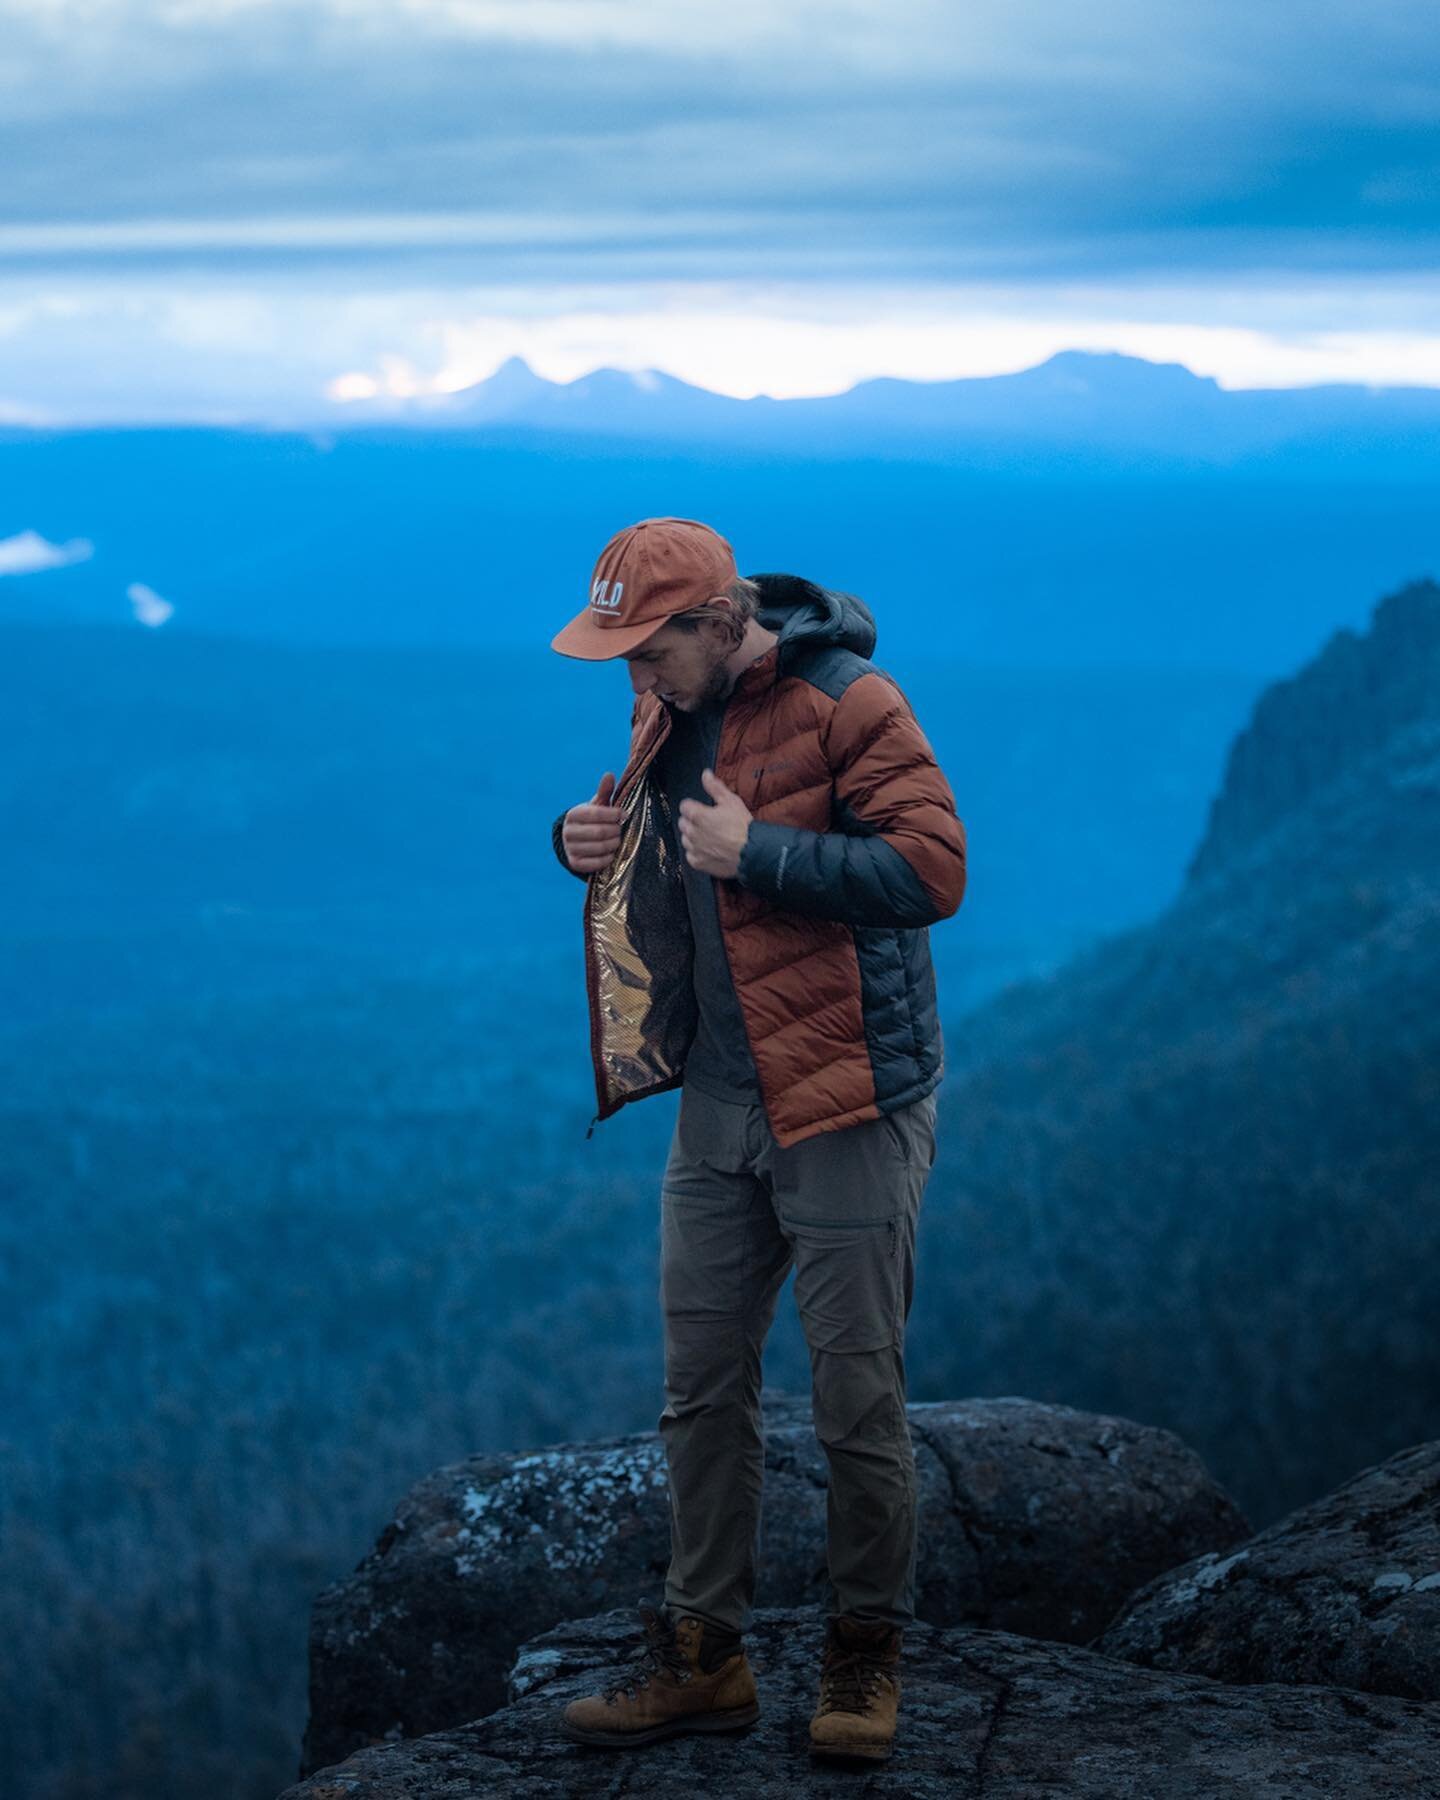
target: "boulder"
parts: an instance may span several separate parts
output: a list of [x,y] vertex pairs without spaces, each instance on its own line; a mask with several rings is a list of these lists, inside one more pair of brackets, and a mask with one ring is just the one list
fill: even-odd
[[1026,1800],[1062,1793],[1069,1800],[1293,1800],[1384,1800],[1431,1795],[1440,1758],[1440,1707],[1334,1688],[1263,1685],[1235,1688],[1194,1676],[1141,1668],[1088,1650],[991,1631],[921,1626],[906,1634],[900,1732],[891,1760],[857,1770],[811,1763],[806,1726],[813,1707],[823,1620],[820,1608],[762,1611],[756,1619],[751,1652],[761,1690],[762,1718],[751,1731],[729,1737],[682,1737],[626,1752],[574,1747],[555,1732],[556,1715],[567,1700],[591,1689],[633,1640],[634,1619],[620,1612],[557,1628],[524,1648],[513,1674],[513,1702],[491,1716],[444,1733],[372,1747],[288,1790],[281,1800],[546,1800],[554,1796],[723,1796],[725,1800],[772,1800],[777,1792],[806,1796],[894,1795],[897,1800]]
[[[654,1433],[529,1453],[477,1456],[429,1475],[404,1498],[369,1557],[316,1601],[311,1639],[311,1711],[303,1767],[311,1770],[394,1733],[412,1737],[478,1717],[504,1703],[506,1676],[519,1643],[563,1620],[661,1595],[668,1552],[668,1506],[663,1451]],[[917,1609],[931,1623],[969,1623],[1080,1644],[1104,1627],[1133,1588],[1204,1551],[1226,1552],[1249,1535],[1248,1524],[1191,1451],[1172,1433],[1115,1418],[1009,1397],[910,1407],[920,1503]],[[768,1411],[760,1603],[802,1606],[827,1599],[824,1544],[826,1470],[806,1409],[792,1400]]]
[[1440,1701],[1440,1441],[1405,1449],[1225,1553],[1209,1552],[1151,1581],[1133,1595],[1095,1644],[1102,1652],[1154,1668],[1193,1672],[1231,1683],[1276,1682],[1332,1684],[1367,1692]]

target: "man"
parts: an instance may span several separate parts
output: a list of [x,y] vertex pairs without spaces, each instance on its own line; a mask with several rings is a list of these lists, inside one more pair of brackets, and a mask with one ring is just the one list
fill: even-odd
[[956,912],[966,884],[966,839],[951,792],[899,687],[870,661],[875,623],[861,601],[786,574],[740,578],[727,540],[696,520],[651,517],[616,533],[595,565],[588,606],[552,639],[556,651],[591,661],[625,660],[635,696],[628,763],[554,822],[555,853],[585,881],[585,951],[599,1120],[645,1094],[682,1088],[662,1191],[661,1266],[666,1404],[659,1423],[669,1470],[672,1538],[663,1612],[644,1606],[645,1646],[602,1692],[567,1707],[562,1729],[579,1742],[629,1747],[684,1731],[736,1730],[759,1715],[743,1641],[755,1584],[762,1474],[761,1349],[789,1268],[811,1357],[815,1428],[828,1460],[828,1564],[833,1594],[810,1746],[819,1755],[886,1757],[895,1732],[900,1638],[914,1607],[915,1475],[905,1407],[903,1332],[911,1301],[917,1214],[935,1152],[935,1096],[943,1061],[927,926]]

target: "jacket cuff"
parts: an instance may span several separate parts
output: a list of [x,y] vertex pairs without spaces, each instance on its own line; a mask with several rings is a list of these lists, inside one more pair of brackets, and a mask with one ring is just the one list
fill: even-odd
[[783,897],[788,862],[800,833],[798,828],[751,818],[736,877],[742,885],[779,903]]
[[563,828],[567,814],[563,811],[554,822],[552,829],[552,844],[555,854],[563,867],[570,873],[577,874],[570,866],[565,854],[563,844]]

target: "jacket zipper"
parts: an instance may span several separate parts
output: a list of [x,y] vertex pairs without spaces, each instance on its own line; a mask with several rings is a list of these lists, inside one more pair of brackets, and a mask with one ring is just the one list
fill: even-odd
[[[756,1055],[738,986],[735,981],[725,926],[718,892],[716,898],[716,915],[721,945],[747,1046],[761,1096],[762,1107],[768,1120],[773,1117],[760,1066],[760,1060]],[[727,700],[718,722],[711,766],[718,777],[734,790],[733,786],[721,769],[721,748],[726,722],[730,715],[730,703],[733,693]]]

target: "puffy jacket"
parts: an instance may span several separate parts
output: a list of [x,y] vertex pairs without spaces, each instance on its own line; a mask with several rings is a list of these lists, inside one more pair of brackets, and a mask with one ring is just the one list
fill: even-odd
[[[898,1109],[930,1093],[942,1077],[943,1049],[927,926],[957,912],[966,887],[966,836],[950,789],[899,685],[869,660],[877,638],[874,620],[862,601],[791,575],[761,574],[759,620],[779,641],[740,674],[725,705],[714,769],[753,814],[736,879],[716,879],[717,914],[770,1128],[782,1147]],[[607,867],[585,878],[584,945],[599,1123],[626,1103],[678,1086],[697,1021],[691,966],[693,951],[676,819],[653,773],[655,755],[671,728],[668,708],[651,692],[635,701],[629,755],[613,796],[622,811],[620,847]],[[561,814],[551,832],[556,853],[564,863]]]

